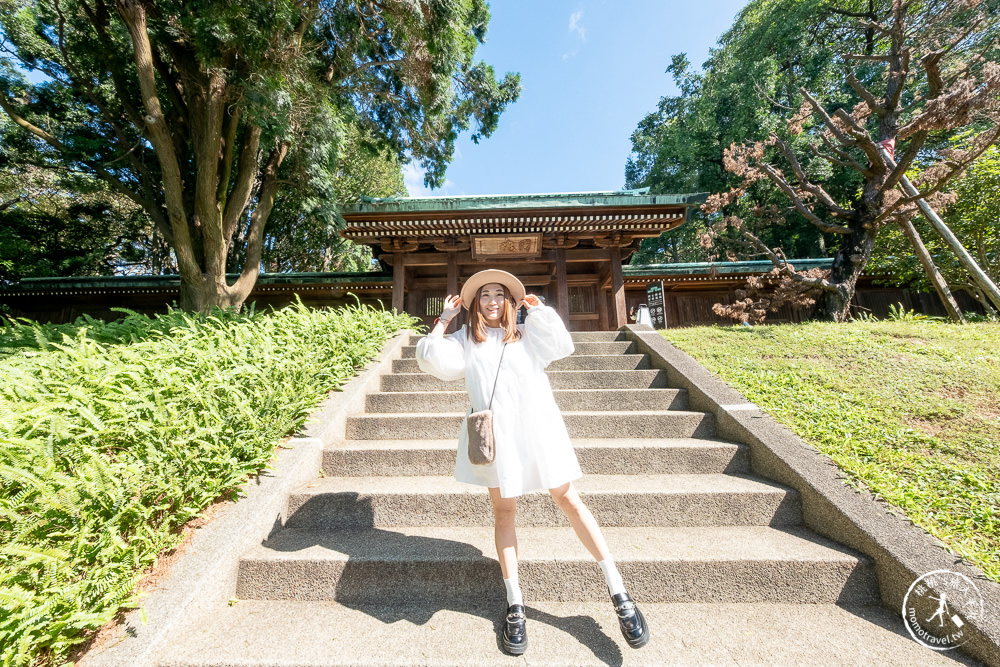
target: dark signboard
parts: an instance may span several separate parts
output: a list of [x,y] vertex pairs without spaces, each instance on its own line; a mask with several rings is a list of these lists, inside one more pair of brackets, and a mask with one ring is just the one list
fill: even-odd
[[664,307],[664,294],[662,281],[654,281],[647,284],[647,303],[653,328],[662,329],[666,328],[665,312]]

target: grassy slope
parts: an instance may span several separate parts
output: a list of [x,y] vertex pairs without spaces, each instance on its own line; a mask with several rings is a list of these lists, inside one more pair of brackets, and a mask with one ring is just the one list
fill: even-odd
[[971,560],[993,579],[1000,582],[1000,326],[994,322],[960,326],[930,321],[896,322],[857,322],[845,325],[818,323],[782,326],[673,329],[662,332],[665,338],[690,354],[839,465],[855,485],[862,486],[903,511],[911,520],[944,541],[953,551]]

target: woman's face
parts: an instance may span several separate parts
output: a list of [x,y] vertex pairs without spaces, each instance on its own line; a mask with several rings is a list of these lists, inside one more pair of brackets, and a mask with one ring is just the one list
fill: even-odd
[[506,298],[504,288],[500,283],[491,283],[485,285],[480,289],[479,298],[479,306],[480,312],[488,324],[493,325],[498,323],[505,306],[505,302]]

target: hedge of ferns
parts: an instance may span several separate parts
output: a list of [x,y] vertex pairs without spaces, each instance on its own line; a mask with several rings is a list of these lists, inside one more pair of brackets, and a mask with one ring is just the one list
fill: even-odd
[[413,325],[412,319],[361,306],[322,312],[297,305],[277,312],[197,317],[177,311],[152,319],[132,313],[120,321],[106,323],[86,317],[71,325],[41,326],[24,320],[0,325],[0,663],[3,667],[62,662],[72,646],[111,619],[120,608],[135,605],[134,584],[159,554],[177,544],[180,527],[216,499],[233,495],[248,476],[267,467],[279,439],[297,429],[327,394],[356,373],[396,331]]

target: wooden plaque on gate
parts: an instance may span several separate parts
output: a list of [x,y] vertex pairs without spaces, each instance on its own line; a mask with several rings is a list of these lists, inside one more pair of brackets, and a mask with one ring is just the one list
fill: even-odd
[[536,258],[541,255],[542,245],[542,233],[522,234],[476,236],[472,237],[471,251],[474,259],[510,258]]

